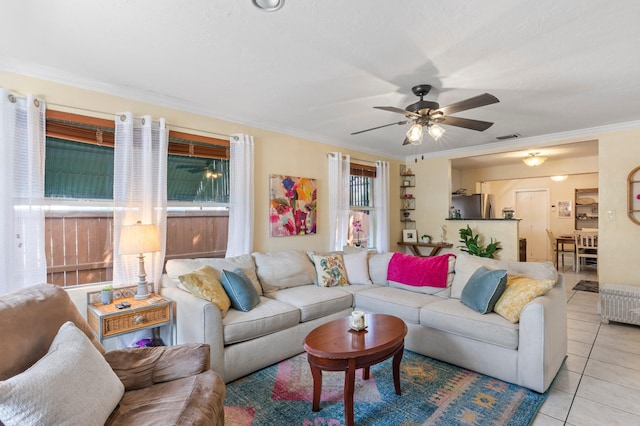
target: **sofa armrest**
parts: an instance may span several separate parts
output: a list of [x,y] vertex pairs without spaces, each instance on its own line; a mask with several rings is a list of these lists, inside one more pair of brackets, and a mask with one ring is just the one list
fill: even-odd
[[196,375],[209,369],[210,347],[205,344],[187,344],[178,346],[162,347],[130,348],[109,351],[104,354],[106,360],[124,385],[126,391],[145,388],[157,383],[165,382]]
[[518,377],[519,383],[531,389],[541,392],[546,391],[562,364],[567,352],[567,326],[566,295],[562,276],[559,276],[558,283],[546,294],[535,299],[526,306],[521,314],[519,330],[518,369]]
[[[210,368],[223,376],[224,370],[224,339],[221,313],[218,307],[212,303],[197,297],[188,292],[177,287],[163,285],[161,292],[162,296],[169,298],[176,303],[176,328],[178,344],[191,343],[202,343],[207,344],[211,347]],[[163,275],[163,280],[170,279]]]

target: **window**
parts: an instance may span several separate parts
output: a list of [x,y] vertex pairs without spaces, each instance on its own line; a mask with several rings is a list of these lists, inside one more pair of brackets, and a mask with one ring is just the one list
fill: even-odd
[[[114,123],[110,121],[49,110],[47,114],[47,131],[45,173],[45,195],[48,205],[45,220],[47,269],[48,281],[61,286],[68,286],[112,280]],[[179,132],[170,131],[167,182],[168,216],[167,221],[167,258],[224,256],[226,249],[228,221],[229,179],[228,141]]]
[[375,167],[352,163],[350,175],[350,201],[349,224],[348,243],[353,246],[367,248],[372,248],[374,240],[373,235],[374,225],[374,205],[373,192],[375,175],[376,175]]

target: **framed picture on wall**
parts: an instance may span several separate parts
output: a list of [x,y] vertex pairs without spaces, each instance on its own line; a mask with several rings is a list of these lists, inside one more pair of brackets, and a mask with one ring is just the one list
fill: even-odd
[[414,229],[404,229],[403,232],[403,242],[408,243],[417,243],[417,231]]
[[571,201],[558,201],[558,218],[571,218],[572,216],[572,205]]

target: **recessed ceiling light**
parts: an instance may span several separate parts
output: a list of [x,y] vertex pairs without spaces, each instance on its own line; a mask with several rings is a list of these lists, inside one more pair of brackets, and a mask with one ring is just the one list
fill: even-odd
[[261,10],[265,11],[270,12],[276,11],[280,9],[284,6],[284,0],[252,0],[253,5]]

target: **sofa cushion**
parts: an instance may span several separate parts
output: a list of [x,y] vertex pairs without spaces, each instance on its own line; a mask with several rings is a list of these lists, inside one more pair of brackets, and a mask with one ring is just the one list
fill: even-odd
[[212,369],[202,373],[166,382],[154,384],[153,386],[126,392],[124,396],[111,416],[107,425],[199,425],[224,424],[224,401],[226,393],[226,388],[221,378]]
[[368,261],[369,253],[365,250],[360,249],[353,252],[345,252],[343,258],[349,283],[353,285],[367,285],[372,283],[370,279],[369,272]]
[[221,283],[231,302],[231,306],[235,309],[246,312],[254,308],[260,301],[260,296],[250,280],[240,268],[236,268],[233,272],[229,271],[223,270],[221,276]]
[[304,322],[336,313],[353,306],[353,295],[349,292],[343,290],[353,286],[337,287],[323,287],[308,285],[286,289],[271,293],[266,296],[298,308],[301,314],[300,321]]
[[506,270],[489,270],[484,267],[481,267],[475,271],[462,291],[461,302],[472,309],[482,314],[488,313],[492,311],[498,299],[502,294],[505,288],[507,280],[507,274]]
[[449,299],[426,305],[420,310],[420,323],[425,326],[483,342],[490,343],[510,349],[517,349],[519,341],[519,326],[511,323],[495,313],[481,314],[469,308],[456,299]]
[[287,251],[261,252],[257,252],[251,253],[255,261],[257,275],[266,293],[297,286],[312,284],[316,278],[316,274],[314,266],[305,253],[299,250],[285,250]]
[[400,318],[410,323],[419,323],[420,309],[424,306],[442,300],[441,298],[435,296],[415,293],[389,287],[379,287],[354,293],[356,309],[365,311],[392,315]]
[[168,277],[177,282],[180,275],[186,274],[205,265],[212,267],[214,269],[217,279],[221,281],[221,270],[233,271],[237,268],[242,269],[245,274],[249,277],[252,283],[260,295],[264,293],[256,274],[254,261],[252,255],[246,254],[229,258],[207,258],[185,259],[174,259],[168,260],[165,267]]
[[369,267],[369,273],[372,283],[375,284],[387,286],[388,285],[387,276],[388,269],[388,265],[394,253],[392,252],[386,252],[388,253],[375,254],[369,257],[368,263]]
[[208,301],[216,305],[220,310],[222,317],[224,317],[231,306],[231,302],[222,285],[216,277],[214,270],[209,266],[205,265],[189,273],[179,276],[179,280],[186,290],[195,296]]
[[432,294],[437,295],[440,297],[449,297],[450,292],[448,288],[450,287],[454,277],[455,263],[456,259],[455,255],[449,254],[443,256],[439,256],[432,258],[424,258],[428,260],[435,259],[442,267],[443,260],[446,261],[446,279],[444,286],[416,285],[412,285],[396,281],[390,278],[388,282],[390,287],[399,288],[404,290],[427,294]]
[[506,288],[494,307],[494,311],[500,315],[513,323],[519,322],[520,315],[525,306],[535,298],[539,296],[543,295],[553,288],[556,282],[555,280],[538,280],[523,276],[510,276],[507,282]]
[[295,326],[300,322],[300,310],[294,306],[266,297],[260,297],[260,302],[255,308],[248,312],[244,312],[232,309],[228,313],[222,321],[224,340],[224,344],[228,345],[239,342],[249,340],[266,335]]
[[455,273],[452,285],[451,297],[459,299],[466,284],[473,273],[479,268],[483,266],[490,270],[501,269],[505,269],[509,275],[524,275],[536,279],[549,279],[557,281],[558,277],[557,271],[552,262],[511,262],[473,256],[463,253],[457,255],[455,267]]
[[71,322],[66,322],[60,328],[46,355],[25,371],[4,381],[0,381],[0,420],[6,425],[37,424],[64,424],[103,425],[124,394],[124,387],[103,357],[84,334]]
[[315,281],[319,287],[331,287],[348,285],[347,272],[343,260],[343,256],[338,254],[330,255],[323,255],[313,254],[313,260],[317,276]]

